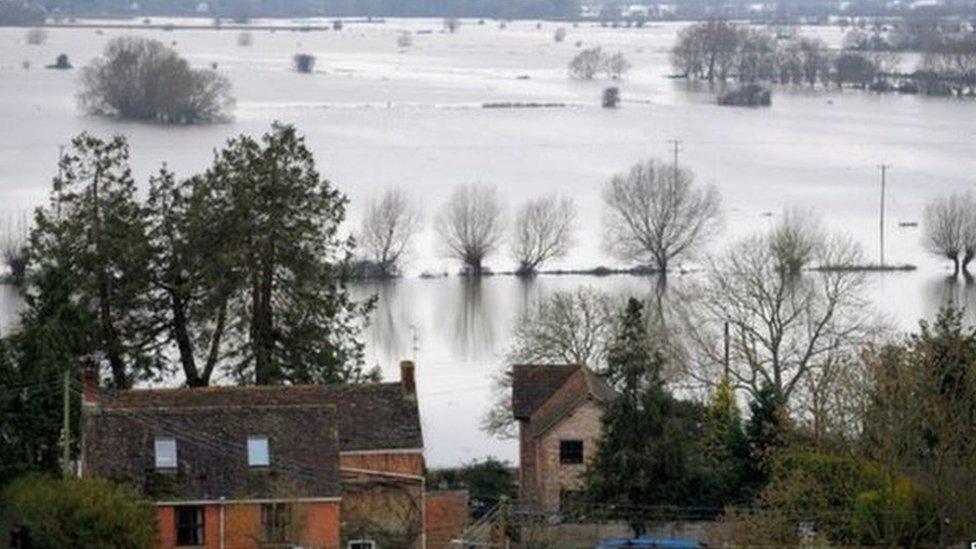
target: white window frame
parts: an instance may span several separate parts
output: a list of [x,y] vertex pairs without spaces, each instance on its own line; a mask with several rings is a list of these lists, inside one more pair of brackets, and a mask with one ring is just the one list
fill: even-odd
[[[154,449],[155,465],[156,469],[176,469],[178,465],[178,445],[175,437],[169,436],[156,436],[154,440]],[[170,444],[172,449],[172,459],[170,460],[165,450],[168,449]]]
[[[247,453],[248,465],[251,467],[266,467],[270,466],[271,457],[270,452],[270,443],[267,435],[251,435],[247,437]],[[259,455],[262,448],[263,450],[263,456]],[[256,459],[262,456],[263,460]],[[263,442],[263,447],[261,445]]]
[[349,540],[347,544],[347,549],[354,549],[354,544],[359,544],[364,549],[377,549],[377,546],[374,540],[368,539],[358,539],[354,540]]

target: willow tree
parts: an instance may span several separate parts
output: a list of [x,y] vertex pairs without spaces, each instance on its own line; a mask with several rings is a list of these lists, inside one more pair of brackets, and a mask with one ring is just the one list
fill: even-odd
[[663,276],[675,261],[691,257],[722,227],[721,197],[715,187],[695,185],[692,171],[650,160],[633,165],[628,172],[613,176],[604,187],[606,247],[615,255],[622,259],[652,264]]

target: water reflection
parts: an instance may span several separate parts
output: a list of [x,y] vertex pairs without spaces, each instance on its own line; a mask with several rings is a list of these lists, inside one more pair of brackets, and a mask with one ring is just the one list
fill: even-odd
[[976,281],[970,273],[963,276],[944,276],[927,281],[923,287],[925,314],[925,318],[934,318],[942,308],[950,306],[964,311],[964,318],[968,323],[976,324]]
[[450,301],[450,312],[444,311],[440,316],[443,331],[450,334],[455,354],[466,361],[479,359],[493,353],[495,349],[496,331],[494,324],[498,316],[493,314],[493,300],[485,300],[485,286],[488,282],[481,277],[461,277],[456,280],[460,287],[460,292],[454,292],[455,298]]

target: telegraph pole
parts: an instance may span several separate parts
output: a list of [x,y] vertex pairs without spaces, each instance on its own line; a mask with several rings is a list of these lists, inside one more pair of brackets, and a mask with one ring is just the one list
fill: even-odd
[[878,167],[880,171],[881,181],[880,204],[879,235],[880,267],[884,267],[885,263],[885,208],[886,186],[886,174],[891,165],[881,164]]
[[678,172],[678,161],[680,149],[682,142],[683,141],[677,138],[667,139],[667,143],[671,145],[673,149],[674,164],[674,169],[676,176]]

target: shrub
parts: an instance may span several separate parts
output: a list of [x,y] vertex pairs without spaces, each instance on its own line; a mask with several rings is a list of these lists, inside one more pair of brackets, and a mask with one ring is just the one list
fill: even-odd
[[226,78],[211,70],[191,68],[186,60],[158,41],[124,35],[109,42],[102,56],[91,62],[82,72],[82,90],[79,94],[79,103],[87,112],[98,115],[117,116],[124,119],[177,123],[191,123],[210,122],[223,119],[233,104],[230,83]]
[[608,87],[603,90],[602,99],[602,106],[605,108],[616,108],[620,99],[619,88],[615,87]]
[[300,73],[309,73],[313,72],[316,59],[314,55],[301,53],[295,55],[293,58],[293,64],[296,71]]
[[341,19],[336,19],[332,21],[332,29],[335,31],[341,31],[343,28],[343,23]]
[[719,105],[730,106],[771,106],[771,90],[763,87],[757,84],[749,84],[740,88],[731,90],[721,94],[717,100]]
[[403,48],[407,48],[412,46],[413,42],[412,34],[409,32],[402,32],[397,38],[397,43],[398,47]]
[[237,37],[237,44],[242,47],[250,47],[253,43],[253,35],[248,31],[244,31],[239,33]]
[[6,503],[8,518],[12,523],[24,526],[29,533],[31,543],[36,547],[57,547],[74,548],[97,547],[137,548],[154,546],[157,537],[155,509],[151,502],[144,500],[129,488],[103,479],[57,479],[31,475],[15,480],[3,491],[1,499]]
[[563,27],[558,27],[554,33],[553,37],[555,42],[560,43],[564,41],[567,33],[566,29]]
[[25,37],[26,43],[30,45],[40,45],[45,43],[49,34],[46,29],[36,27],[28,30]]
[[57,56],[55,63],[47,66],[47,68],[52,69],[65,70],[73,68],[68,57],[66,53],[62,53]]

